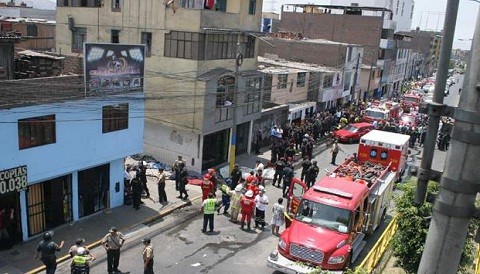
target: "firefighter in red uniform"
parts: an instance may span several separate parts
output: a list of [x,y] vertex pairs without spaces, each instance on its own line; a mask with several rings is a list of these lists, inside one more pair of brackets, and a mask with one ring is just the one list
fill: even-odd
[[214,185],[211,180],[212,176],[213,175],[207,174],[206,174],[203,179],[201,187],[202,189],[202,201],[203,201],[208,198],[208,194],[211,193],[214,188]]
[[247,229],[251,231],[251,222],[252,216],[254,212],[255,207],[254,196],[253,191],[249,190],[248,190],[243,197],[242,197],[240,201],[242,217],[241,220],[241,229],[244,229],[245,221],[247,222]]
[[246,176],[245,181],[246,185],[252,184],[257,181],[257,177],[255,176],[255,172],[252,170],[248,176]]
[[213,189],[215,190],[212,190],[213,192],[216,191],[219,184],[218,183],[216,175],[216,170],[213,168],[206,170],[209,172],[206,174],[210,175],[210,179],[209,179],[212,183],[213,185]]

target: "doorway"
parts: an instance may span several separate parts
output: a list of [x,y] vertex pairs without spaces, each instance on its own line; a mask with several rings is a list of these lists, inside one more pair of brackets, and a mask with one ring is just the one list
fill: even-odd
[[246,154],[248,149],[248,143],[250,130],[249,129],[250,122],[247,122],[237,125],[237,136],[236,153],[234,154],[239,155]]
[[10,249],[13,245],[21,241],[22,239],[21,221],[20,214],[19,193],[9,193],[11,194],[4,195],[0,197],[0,250]]
[[107,208],[110,182],[109,173],[110,175],[110,167],[109,163],[104,165],[81,171],[78,174],[78,183],[79,213],[79,217],[84,217],[103,210]]
[[59,226],[68,222],[72,221],[72,208],[71,175],[67,175],[29,186],[27,190],[28,223],[29,232],[29,236],[32,236]]
[[202,166],[202,170],[206,170],[209,168],[216,166],[225,162],[228,160],[228,153],[229,143],[230,129],[226,129],[221,131],[204,136]]

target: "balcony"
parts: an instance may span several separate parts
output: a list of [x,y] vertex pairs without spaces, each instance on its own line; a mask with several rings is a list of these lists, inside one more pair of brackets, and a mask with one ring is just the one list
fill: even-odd
[[177,8],[175,13],[167,12],[166,17],[166,28],[170,29],[195,32],[207,28],[230,29],[250,31],[258,31],[260,24],[260,15],[248,15],[247,12],[243,13],[239,13],[225,12],[206,9],[181,8]]

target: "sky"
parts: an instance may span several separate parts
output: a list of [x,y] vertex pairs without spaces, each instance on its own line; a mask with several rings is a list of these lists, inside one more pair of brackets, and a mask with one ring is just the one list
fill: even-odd
[[[446,9],[447,0],[415,0],[414,14],[412,21],[412,29],[414,29],[418,26],[422,29],[436,30],[440,31],[443,27],[444,17]],[[474,31],[477,15],[480,7],[480,3],[473,0],[460,0],[460,3],[458,13],[453,48],[470,49]],[[330,0],[264,0],[263,7],[263,11],[271,11],[273,6],[274,11],[278,13],[282,4],[301,3],[326,4],[331,4]]]

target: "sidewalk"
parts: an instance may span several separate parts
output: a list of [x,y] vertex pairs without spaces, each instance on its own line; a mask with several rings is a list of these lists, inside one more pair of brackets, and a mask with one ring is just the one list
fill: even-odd
[[[108,211],[103,211],[82,219],[54,229],[54,240],[58,243],[64,239],[65,245],[57,255],[58,261],[63,261],[70,258],[67,253],[70,246],[74,244],[75,239],[80,238],[85,238],[87,247],[92,248],[100,245],[100,240],[108,231],[113,226],[118,227],[121,232],[125,234],[135,231],[139,227],[156,221],[180,208],[191,205],[191,201],[193,201],[201,198],[201,188],[193,185],[188,185],[187,190],[189,194],[190,200],[184,201],[177,198],[178,194],[175,190],[175,183],[171,180],[167,180],[166,187],[166,191],[169,203],[163,206],[158,203],[158,194],[156,185],[154,185],[152,177],[147,176],[151,197],[141,199],[145,204],[141,206],[141,210],[134,210],[131,205],[126,205],[118,207]],[[19,273],[38,273],[44,270],[43,265],[40,260],[34,260],[36,249],[43,233],[36,238],[28,242],[18,244],[8,250],[0,251],[0,273],[16,274]],[[269,148],[263,148],[261,154],[241,155],[236,158],[236,162],[239,166],[243,166],[253,168],[257,159],[265,164],[270,160],[271,154]],[[320,143],[315,146],[313,155],[317,155],[326,149],[325,143]],[[295,168],[301,164],[301,158],[298,154],[296,157]]]
[[[143,198],[142,200],[145,204],[141,206],[141,210],[134,210],[131,205],[124,205],[113,209],[109,211],[103,211],[82,219],[54,229],[54,240],[58,243],[64,239],[65,245],[57,255],[58,260],[63,260],[71,258],[67,253],[70,246],[74,244],[76,238],[84,238],[86,241],[86,245],[92,248],[99,245],[101,239],[108,231],[113,226],[118,227],[121,232],[126,234],[135,230],[140,226],[146,225],[155,221],[162,221],[161,218],[171,213],[177,209],[190,205],[192,201],[201,198],[201,189],[196,186],[186,186],[190,199],[186,201],[175,198],[179,195],[175,190],[175,183],[171,180],[167,180],[166,187],[167,196],[169,203],[163,206],[158,203],[158,194],[156,185],[153,182],[153,178],[147,177],[151,195],[150,199]],[[42,238],[43,233],[36,238],[28,242],[18,244],[8,250],[0,251],[0,273],[16,274],[17,273],[37,273],[43,270],[41,260],[34,260],[37,245]]]

